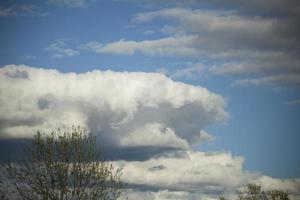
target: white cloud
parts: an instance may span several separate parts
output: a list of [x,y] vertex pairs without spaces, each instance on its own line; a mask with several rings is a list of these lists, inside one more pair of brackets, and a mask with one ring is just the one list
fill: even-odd
[[189,36],[187,37],[171,37],[155,40],[134,41],[122,40],[124,39],[118,41],[109,43],[102,45],[95,45],[95,42],[87,44],[87,47],[93,50],[98,53],[107,53],[118,54],[131,55],[137,52],[140,52],[149,55],[172,56],[176,55],[177,56],[194,56],[197,54],[197,50],[190,45],[197,39],[193,36]]
[[[222,152],[207,153],[201,152],[193,152],[187,151],[180,157],[168,154],[162,157],[158,157],[150,160],[139,162],[135,162],[117,161],[113,163],[116,166],[123,166],[123,181],[128,181],[126,190],[122,193],[121,200],[129,199],[138,200],[202,200],[218,200],[220,195],[228,197],[230,199],[236,199],[235,192],[244,188],[244,184],[249,182],[254,183],[261,184],[263,190],[280,190],[288,192],[291,200],[299,200],[300,196],[300,179],[278,179],[263,175],[246,172],[242,170],[242,157],[233,157],[230,153]],[[0,176],[2,180],[6,180],[5,176],[5,167],[0,164]],[[223,183],[226,181],[217,182],[218,178],[222,180],[231,174],[235,177],[228,178],[228,183]],[[10,190],[10,195],[17,198],[14,190]],[[236,178],[238,181],[232,185],[231,181]],[[5,187],[5,182],[0,184],[1,186]],[[157,165],[164,162],[164,165]],[[211,175],[211,179],[207,178]]]
[[292,194],[295,194],[300,195],[300,179],[285,179],[285,180],[273,178],[265,175],[263,175],[253,181],[254,182],[261,185],[263,190],[280,190],[288,192]]
[[230,154],[225,152],[213,153],[195,152],[185,151],[181,157],[169,155],[164,157],[152,158],[145,161],[134,161],[130,162],[122,161],[117,161],[115,165],[122,168],[124,181],[130,184],[135,184],[146,185],[165,189],[193,191],[203,190],[203,192],[214,191],[222,191],[226,188],[232,188],[244,184],[248,179],[247,174],[243,174],[241,170],[243,161],[243,157],[234,157]]
[[128,146],[152,146],[173,147],[179,147],[183,149],[188,149],[189,147],[188,143],[184,140],[178,137],[174,132],[174,131],[167,127],[163,124],[159,123],[148,123],[150,124],[146,124],[142,127],[140,127],[135,130],[125,137],[121,139],[121,145]]
[[215,139],[213,135],[210,134],[205,131],[201,130],[200,140],[203,141],[211,141]]
[[48,46],[46,49],[55,53],[51,56],[55,58],[69,57],[79,55],[80,53],[79,51],[74,49],[68,48],[66,48],[66,42],[63,40],[58,40],[56,41]]
[[188,192],[178,191],[160,190],[155,192],[153,191],[148,191],[130,190],[126,190],[126,196],[125,194],[123,198],[120,199],[124,200],[126,199],[141,200],[182,200],[187,199],[187,198],[189,194]]
[[226,119],[227,114],[224,110],[225,103],[222,97],[203,88],[185,84],[179,82],[175,82],[161,74],[155,73],[137,73],[102,71],[94,71],[80,74],[70,73],[61,73],[55,70],[38,69],[25,66],[8,65],[0,69],[0,89],[1,95],[0,100],[1,104],[0,109],[1,137],[31,137],[37,129],[50,130],[63,125],[77,124],[85,126],[91,131],[99,135],[106,145],[122,147],[143,146],[152,146],[186,148],[191,144],[200,140],[200,130],[210,124]]
[[[248,183],[253,183],[262,184],[264,190],[282,190],[291,194],[296,200],[300,192],[300,179],[278,179],[256,173],[251,173],[243,170],[242,164],[244,160],[242,157],[234,156],[227,152],[222,152],[206,153],[202,152],[182,151],[181,156],[169,154],[144,161],[138,161],[134,162],[118,161],[114,162],[115,165],[123,168],[123,179],[131,186],[135,186],[136,190],[130,191],[129,196],[135,199],[153,199],[180,199],[184,200],[193,199],[217,199],[219,195],[233,196],[236,191]],[[143,193],[138,189],[144,188]]]
[[218,200],[219,196],[218,195],[210,194],[204,194],[200,192],[192,192],[194,193],[183,191],[164,190],[152,191],[145,191],[129,189],[130,190],[126,190],[126,193],[123,198],[121,197],[122,200],[128,198],[126,199],[141,200]]

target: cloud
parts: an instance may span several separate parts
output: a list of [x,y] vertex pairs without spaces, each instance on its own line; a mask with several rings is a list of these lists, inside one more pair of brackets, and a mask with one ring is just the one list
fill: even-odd
[[103,47],[103,44],[100,43],[96,41],[94,41],[87,43],[85,46],[85,48],[90,49],[96,52],[100,52],[102,47]]
[[4,7],[0,6],[0,17],[10,17],[17,16],[22,17],[27,16],[25,17],[32,16],[37,16],[42,17],[48,15],[48,13],[44,12],[42,12],[40,7],[36,5],[29,5],[23,4],[25,5],[13,5],[8,7]]
[[245,79],[243,79],[235,81],[233,85],[242,86],[279,86],[277,85],[284,86],[288,86],[292,85],[300,87],[300,74],[279,74],[281,75],[276,75],[259,78]]
[[[145,191],[131,190],[127,190],[127,194],[125,195],[124,199],[129,198],[127,199],[144,200],[183,200],[187,198],[188,194],[188,192],[175,191],[161,190],[156,192],[150,191]],[[123,199],[122,197],[121,199]]]
[[297,100],[288,101],[283,104],[290,105],[296,105],[300,104],[300,99],[295,99]]
[[[122,161],[118,161],[114,163],[117,166],[122,168],[124,176],[123,178],[127,183],[145,185],[155,187],[162,189],[188,191],[196,191],[201,190],[204,192],[211,192],[222,191],[226,188],[236,187],[246,182],[248,176],[242,174],[241,169],[243,161],[243,157],[233,157],[231,154],[223,152],[215,153],[210,153],[186,151],[182,152],[182,156],[178,157],[171,154],[164,156],[143,161],[130,162]],[[155,170],[151,170],[156,166],[163,166]]]
[[[246,14],[253,14],[253,12],[260,14],[264,13],[268,13],[273,15],[276,14],[289,14],[293,13],[298,12],[299,6],[299,2],[296,0],[288,0],[284,1],[278,0],[267,0],[263,1],[257,0],[249,1],[245,2],[241,0],[228,0],[220,2],[221,1],[215,0],[187,0],[183,2],[181,1],[175,1],[171,2],[174,3],[180,6],[189,5],[212,5],[219,9],[223,9],[225,8],[235,10],[238,12]],[[155,2],[157,3],[161,3],[163,2],[167,3],[170,1],[160,0],[159,0]]]
[[[268,76],[276,76],[281,74],[300,73],[300,60],[298,55],[300,43],[299,36],[300,30],[297,25],[300,17],[300,11],[299,6],[291,6],[296,2],[291,0],[283,3],[278,1],[275,4],[269,0],[263,3],[257,1],[245,3],[250,7],[245,6],[241,1],[229,1],[230,6],[214,1],[188,1],[191,3],[205,3],[212,6],[213,9],[192,9],[179,7],[163,9],[149,12],[139,13],[131,20],[137,25],[147,26],[147,22],[160,19],[163,24],[160,31],[167,36],[150,40],[129,40],[123,39],[100,44],[96,46],[90,46],[89,48],[97,53],[132,55],[137,53],[141,53],[150,56],[160,56],[177,57],[197,63],[202,63],[207,66],[201,67],[184,65],[173,74],[178,78],[193,78],[204,73],[218,75],[255,75],[263,77]],[[263,13],[264,9],[267,9],[268,14]]]
[[95,45],[98,44],[94,42],[89,44],[88,42],[87,47],[94,51],[98,53],[105,53],[118,54],[131,55],[137,52],[140,52],[149,55],[156,56],[154,55],[165,56],[192,56],[196,55],[197,51],[193,47],[189,47],[193,42],[196,38],[192,36],[188,37],[171,37],[155,40],[133,41],[121,40],[101,45]]
[[123,195],[126,197],[121,198],[122,200],[128,198],[128,199],[141,200],[200,200],[198,199],[205,200],[218,200],[219,196],[207,194],[204,194],[200,192],[196,192],[192,193],[184,191],[172,191],[168,190],[150,191],[130,190],[126,190],[126,195]]
[[[291,200],[297,200],[300,196],[300,179],[277,179],[261,174],[244,171],[242,166],[244,159],[239,156],[233,156],[228,152],[194,152],[188,150],[168,153],[143,161],[127,161],[121,160],[113,162],[114,167],[122,167],[123,179],[126,189],[121,199],[148,200],[172,200],[176,199],[185,200],[196,200],[200,199],[209,200],[218,200],[220,195],[233,198],[232,197],[236,195],[234,191],[241,190],[248,182],[262,184],[263,190],[282,190],[288,192]],[[4,168],[0,165],[0,176],[4,175]]]
[[26,55],[22,57],[25,59],[33,60],[37,59],[37,56],[31,55]]
[[90,0],[49,0],[47,1],[51,4],[55,4],[57,5],[66,6],[72,8],[80,8],[87,7],[90,2]]
[[262,186],[263,190],[279,190],[286,191],[290,193],[300,195],[300,179],[289,179],[283,180],[274,178],[264,175],[263,175],[254,180],[255,183],[263,185]]
[[12,8],[6,8],[0,7],[0,16],[2,17],[6,17],[11,16],[15,14],[12,10]]
[[[282,188],[297,197],[300,192],[298,179],[281,180],[256,173],[251,173],[243,170],[244,157],[234,156],[229,152],[197,152],[192,150],[192,145],[204,141],[210,140],[214,137],[201,129],[209,125],[225,120],[228,115],[225,110],[225,102],[223,97],[199,86],[194,86],[174,81],[159,73],[127,72],[100,71],[96,70],[84,73],[62,73],[56,70],[29,67],[24,65],[8,65],[0,68],[0,136],[2,145],[14,149],[9,141],[15,142],[15,146],[19,144],[16,139],[31,138],[37,129],[48,132],[64,125],[83,125],[98,136],[100,145],[108,151],[108,158],[113,162],[115,166],[123,169],[123,180],[127,183],[128,191],[128,197],[135,199],[180,199],[184,200],[201,199],[216,199],[221,194],[232,194],[237,189],[249,182],[263,183],[266,189],[273,189]],[[24,143],[29,140],[19,140]]]
[[211,92],[204,88],[173,81],[161,74],[155,73],[137,73],[102,71],[94,71],[80,74],[70,73],[61,73],[55,70],[38,69],[22,65],[10,65],[1,68],[0,75],[1,108],[0,119],[1,128],[0,132],[1,138],[28,138],[33,136],[37,129],[44,130],[51,130],[63,125],[77,124],[85,126],[91,131],[99,136],[106,146],[112,148],[155,147],[188,149],[189,145],[201,141],[200,130],[210,124],[220,122],[227,118],[224,99],[220,96]]
[[200,134],[201,134],[200,137],[201,140],[204,141],[211,141],[215,139],[213,135],[210,134],[205,131],[202,130]]
[[274,178],[256,173],[247,172],[243,170],[243,157],[233,156],[227,152],[203,152],[183,151],[179,154],[170,153],[144,161],[117,161],[113,164],[123,169],[123,178],[128,184],[131,189],[128,196],[137,199],[163,199],[180,199],[184,200],[193,199],[217,199],[221,195],[230,196],[234,195],[234,192],[249,182],[262,184],[264,190],[283,190],[295,196],[300,194],[300,179],[287,179],[283,180]]
[[[138,14],[134,20],[137,22],[142,23],[159,18],[164,18],[175,21],[175,25],[171,25],[167,26],[169,30],[168,34],[172,35],[187,36],[197,36],[197,41],[191,44],[198,50],[199,56],[209,56],[213,58],[242,59],[251,58],[251,57],[263,59],[267,56],[274,56],[278,54],[282,54],[282,56],[287,56],[286,51],[291,52],[293,48],[298,48],[297,45],[299,42],[297,35],[295,31],[293,21],[288,18],[256,17],[258,16],[243,16],[238,13],[234,12],[211,10],[195,10],[179,8],[174,8],[172,9],[165,9],[152,12],[142,13]],[[293,59],[298,61],[297,57]]]
[[202,76],[206,74],[207,69],[207,65],[200,63],[189,63],[183,68],[178,69],[173,73],[169,73],[169,76],[175,79],[182,78],[186,78],[193,79],[202,75]]
[[160,123],[148,123],[150,124],[145,124],[144,126],[137,129],[132,132],[127,136],[125,137],[120,141],[121,145],[126,146],[154,146],[177,147],[184,149],[188,149],[189,147],[188,143],[184,140],[177,136],[176,135],[173,130]]
[[269,34],[285,25],[286,31],[297,39],[296,35],[292,31],[292,27],[286,26],[286,21],[282,19],[261,17],[241,16],[234,12],[207,10],[195,10],[179,8],[175,8],[171,9],[165,9],[152,12],[138,14],[134,20],[137,22],[146,22],[159,17],[168,19],[175,20],[176,24],[174,25],[169,25],[169,27],[173,27],[169,33],[173,35],[180,33],[184,33],[190,35],[196,35],[200,37],[200,44],[211,44],[205,47],[209,49],[207,50],[235,49],[239,47],[242,49],[264,49],[269,50],[275,47],[279,48],[281,44],[295,46],[297,45],[287,42],[292,39],[286,35],[277,34],[273,35]]
[[54,52],[55,53],[51,56],[54,58],[70,57],[75,56],[80,54],[81,53],[77,50],[70,48],[66,48],[66,41],[64,40],[58,40],[48,46],[46,49],[46,50]]
[[255,56],[259,57],[258,61],[254,61],[255,57],[253,57],[251,61],[250,59],[242,61],[234,61],[228,62],[221,64],[215,65],[210,67],[209,71],[215,74],[220,75],[224,74],[228,75],[251,74],[265,74],[269,75],[271,74],[294,73],[300,73],[299,61],[292,57],[283,53],[266,54],[262,53],[263,54]]
[[149,35],[154,34],[156,32],[152,30],[147,30],[143,32],[144,34]]

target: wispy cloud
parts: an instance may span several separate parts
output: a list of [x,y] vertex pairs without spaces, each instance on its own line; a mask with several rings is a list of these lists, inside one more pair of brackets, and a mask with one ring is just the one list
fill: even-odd
[[37,59],[37,56],[31,55],[26,55],[24,56],[23,57],[23,58],[31,60]]
[[195,56],[198,50],[191,46],[190,45],[197,39],[193,36],[187,36],[185,37],[171,37],[154,40],[145,40],[141,41],[125,40],[123,39],[115,42],[111,42],[103,45],[96,48],[90,48],[98,53],[122,54],[127,55],[131,55],[137,53],[135,52],[140,52],[149,55],[156,56],[154,55],[165,56]]
[[178,69],[173,73],[169,73],[169,76],[176,79],[179,78],[184,78],[193,79],[201,77],[206,76],[208,66],[202,63],[188,63],[187,65],[182,68]]
[[291,86],[291,85],[300,87],[300,74],[279,74],[281,75],[276,75],[259,78],[255,78],[241,79],[234,82],[233,85],[240,86]]
[[151,30],[147,30],[143,32],[145,33],[143,34],[150,35],[155,33],[155,31]]
[[2,17],[6,17],[14,15],[16,13],[11,9],[13,8],[8,8],[0,7],[0,16]]
[[103,46],[103,44],[96,41],[93,41],[89,42],[83,46],[85,49],[89,49],[95,52],[99,53],[103,50],[101,50]]
[[283,104],[290,105],[299,105],[300,103],[300,99],[295,99],[297,100],[288,101]]
[[80,54],[80,51],[78,50],[66,47],[67,46],[66,41],[67,40],[60,39],[62,40],[58,40],[51,44],[45,49],[54,53],[54,54],[51,56],[55,58],[70,57],[75,56]]
[[72,8],[83,8],[88,6],[88,4],[92,1],[88,0],[48,0],[49,3],[52,4],[58,5],[65,6]]
[[0,17],[2,17],[25,16],[27,17],[32,16],[42,17],[48,15],[48,13],[47,12],[43,12],[39,6],[35,5],[29,5],[23,4],[25,5],[13,5],[8,7],[4,7],[0,6]]

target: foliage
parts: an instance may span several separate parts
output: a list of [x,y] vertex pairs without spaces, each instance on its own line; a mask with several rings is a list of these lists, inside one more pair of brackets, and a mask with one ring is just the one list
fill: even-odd
[[[287,193],[283,191],[277,190],[263,191],[261,185],[253,184],[255,183],[251,183],[247,185],[246,185],[245,189],[246,190],[237,192],[238,194],[238,200],[289,200],[288,193]],[[224,197],[220,197],[219,200],[226,200],[226,198]]]
[[32,145],[24,147],[25,159],[18,163],[10,163],[8,169],[9,178],[21,197],[26,200],[38,199],[47,200],[84,200],[88,199],[93,200],[114,200],[119,198],[121,192],[122,184],[120,180],[121,174],[120,170],[115,170],[111,163],[104,161],[99,152],[96,143],[96,137],[86,133],[86,130],[80,127],[71,127],[73,128],[54,131],[50,134],[43,134],[39,131],[35,136]]

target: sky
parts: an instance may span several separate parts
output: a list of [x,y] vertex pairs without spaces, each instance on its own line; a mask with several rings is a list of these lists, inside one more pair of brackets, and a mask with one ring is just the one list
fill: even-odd
[[250,1],[234,0],[219,1],[195,0],[178,1],[174,0],[113,0],[59,0],[37,1],[8,0],[0,2],[0,139],[1,146],[0,157],[3,161],[15,151],[16,141],[30,139],[39,129],[47,132],[62,126],[81,125],[97,135],[110,160],[117,166],[123,169],[124,180],[128,185],[128,199],[214,199],[221,194],[229,196],[237,189],[250,182],[261,183],[267,189],[283,189],[290,192],[294,199],[300,199],[300,160],[299,156],[300,126],[300,41],[299,36],[300,3],[296,0],[254,0]]

